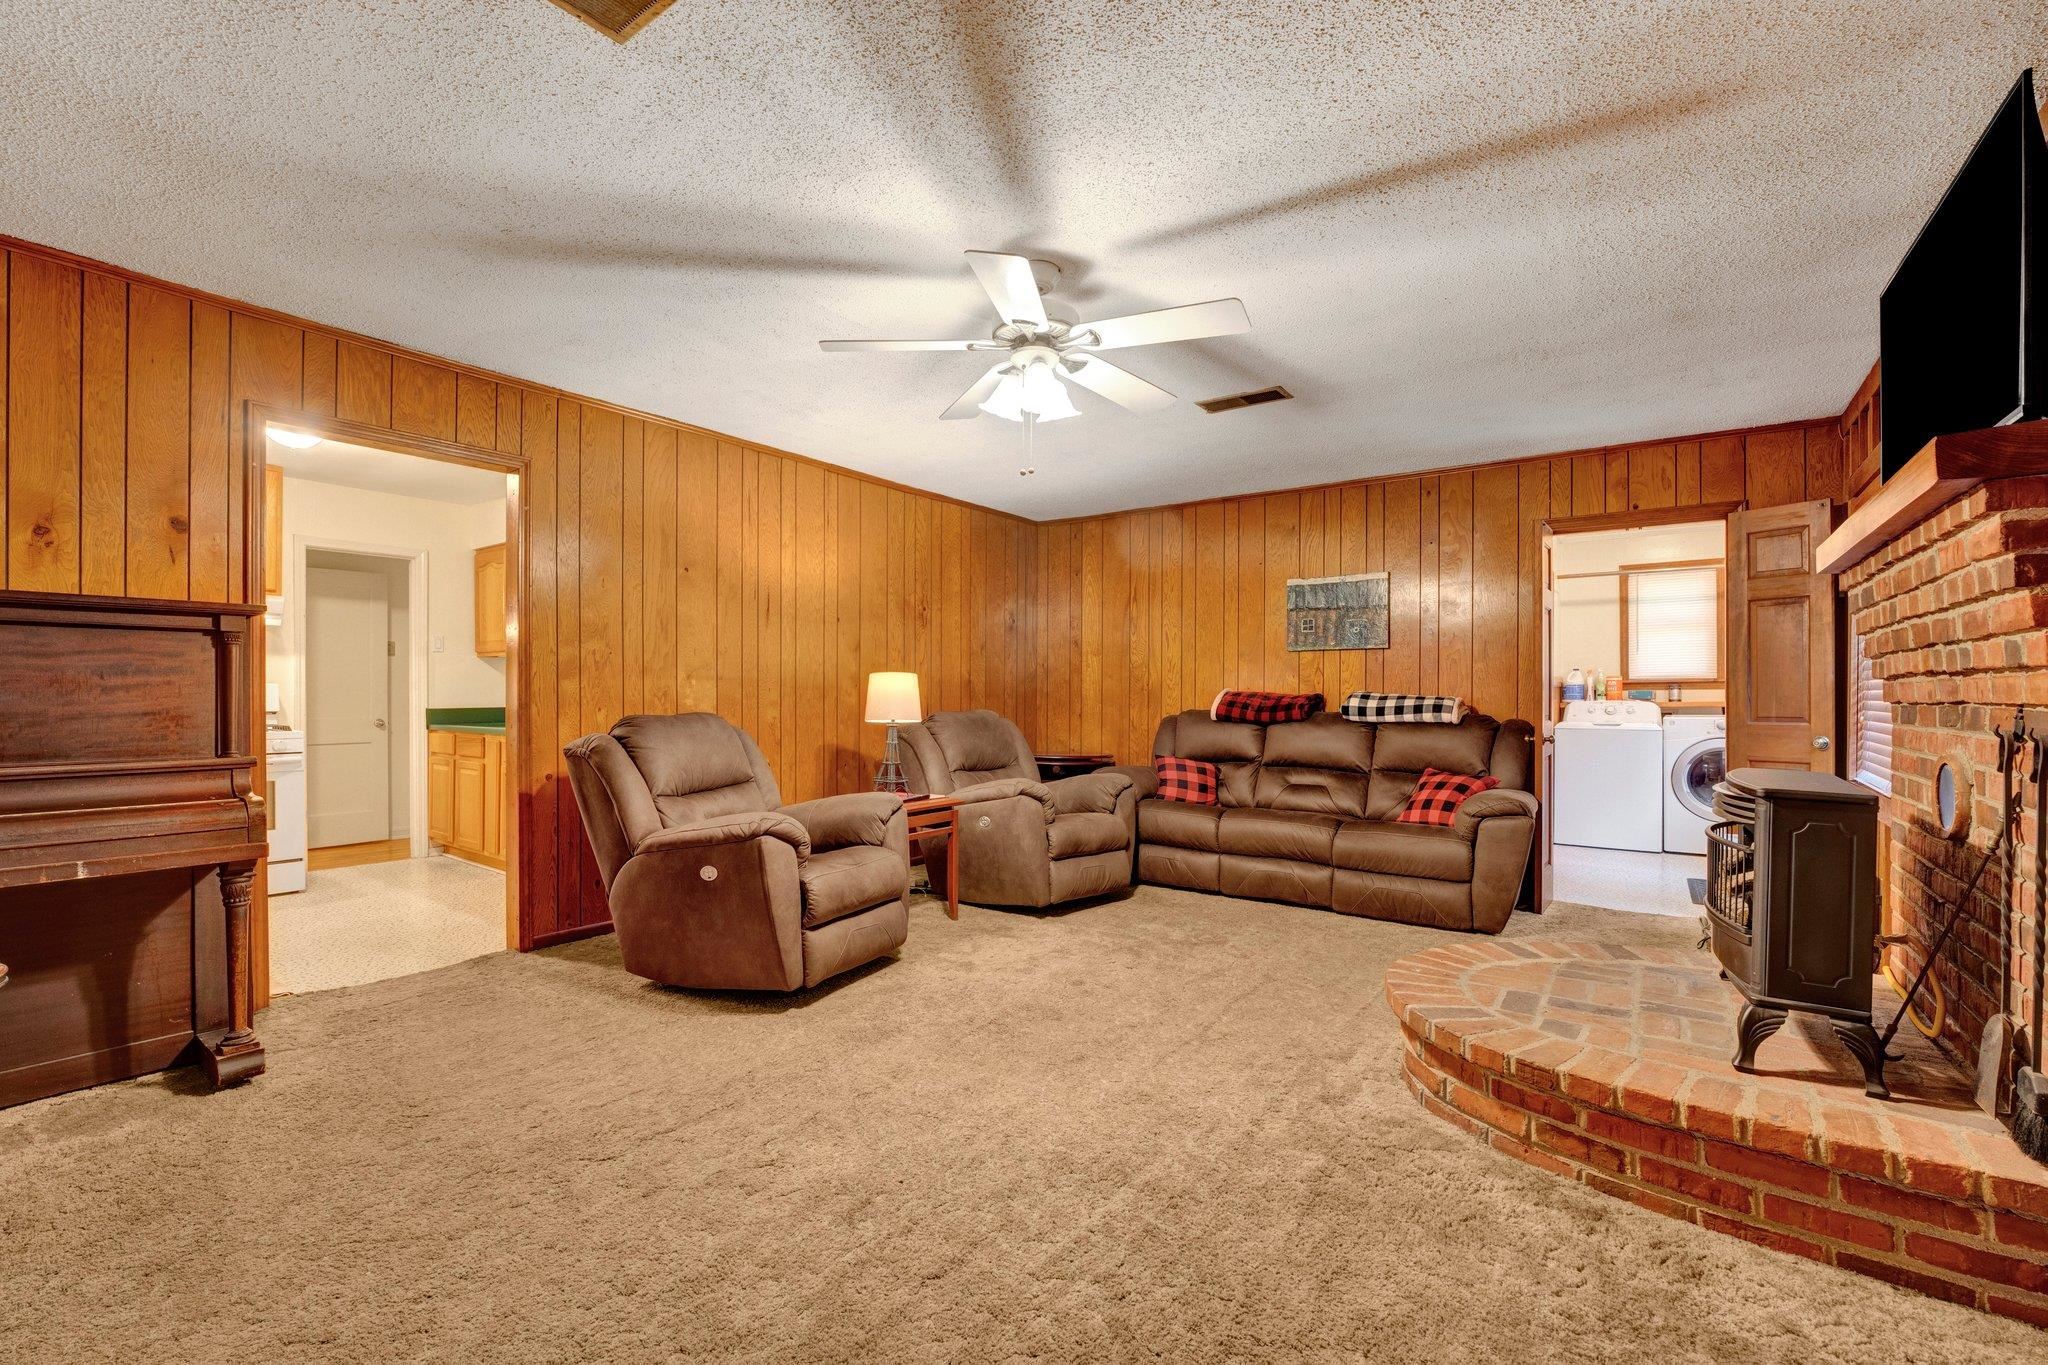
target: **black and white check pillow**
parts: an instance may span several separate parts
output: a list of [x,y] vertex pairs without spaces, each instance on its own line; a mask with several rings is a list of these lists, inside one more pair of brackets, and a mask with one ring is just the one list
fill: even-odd
[[1369,692],[1355,692],[1346,697],[1339,710],[1346,719],[1362,723],[1433,723],[1456,724],[1464,718],[1465,704],[1460,697],[1411,694],[1385,694]]
[[1453,825],[1458,807],[1471,796],[1500,786],[1498,779],[1491,776],[1475,777],[1426,768],[1423,772],[1405,807],[1396,817],[1396,822],[1443,826]]
[[1155,758],[1155,771],[1158,777],[1157,798],[1165,800],[1194,804],[1214,805],[1218,803],[1218,787],[1219,769],[1215,763],[1163,755]]

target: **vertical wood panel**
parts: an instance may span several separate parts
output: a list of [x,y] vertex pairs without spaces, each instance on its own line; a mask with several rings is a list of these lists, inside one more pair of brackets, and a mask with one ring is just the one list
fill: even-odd
[[652,715],[680,712],[678,676],[677,607],[680,574],[678,566],[677,430],[664,425],[648,424],[644,427],[642,460],[644,563],[640,578],[641,592],[637,602],[629,597],[628,608],[639,613],[642,624],[644,672],[641,707]]
[[185,297],[138,283],[132,286],[129,297],[126,504],[126,590],[131,596],[182,599],[190,594],[190,402],[191,306]]
[[122,595],[126,583],[127,343],[128,286],[125,280],[89,271],[83,280],[83,371],[81,453],[80,580],[83,593]]
[[[554,404],[556,420],[555,454],[556,518],[555,522],[557,675],[556,682],[556,751],[583,735],[581,644],[581,407],[575,402],[564,398]],[[585,839],[575,802],[565,790],[556,802],[556,858],[557,898],[554,921],[558,929],[574,928],[584,922],[583,879],[580,871],[585,854]]]
[[719,643],[718,531],[720,508],[719,464],[716,441],[701,432],[685,431],[678,433],[676,486],[677,506],[677,536],[676,643],[679,678],[677,696],[679,711],[715,710],[720,703],[716,663]]
[[457,439],[457,376],[453,370],[400,354],[392,363],[389,425],[397,431],[451,441]]
[[498,412],[497,386],[490,381],[465,373],[457,376],[456,409],[456,439],[464,444],[487,450],[496,449]]
[[522,601],[520,651],[524,671],[522,697],[525,708],[521,736],[524,755],[521,772],[523,897],[531,908],[531,929],[544,934],[562,926],[556,871],[562,806],[573,805],[561,767],[561,730],[557,702],[561,665],[559,646],[559,560],[554,536],[559,523],[556,460],[558,419],[553,395],[527,392],[521,402],[521,443],[529,462],[523,484],[527,590]]
[[1519,466],[1520,542],[1516,569],[1518,621],[1517,640],[1518,675],[1516,715],[1533,720],[1543,714],[1549,687],[1542,670],[1542,589],[1540,557],[1543,524],[1555,493],[1549,484],[1560,464],[1553,461],[1528,461]]
[[[521,389],[510,384],[497,385],[497,407],[495,425],[498,452],[519,455],[522,450],[523,423],[521,416]],[[309,387],[311,357],[309,352]],[[666,428],[672,432],[675,428]]]
[[1571,483],[1572,493],[1571,516],[1597,515],[1606,511],[1606,468],[1604,458],[1597,454],[1574,456]]
[[1474,574],[1473,533],[1474,484],[1471,472],[1449,474],[1442,477],[1439,504],[1439,566],[1438,647],[1439,667],[1436,688],[1449,695],[1473,697],[1472,637],[1474,609]]
[[1471,702],[1478,710],[1497,717],[1519,715],[1520,605],[1519,573],[1521,534],[1519,473],[1513,465],[1493,465],[1474,472],[1472,490],[1471,620],[1469,646],[1471,661]]
[[1743,438],[1738,435],[1711,438],[1701,441],[1701,501],[1711,503],[1741,501],[1745,496],[1745,448]]
[[345,340],[340,342],[338,350],[336,414],[343,419],[388,428],[392,427],[392,397],[393,357],[387,352]]
[[1802,432],[1794,428],[1751,433],[1744,438],[1747,474],[1747,497],[1752,507],[1760,508],[1804,500],[1806,457]]
[[338,343],[335,337],[315,331],[307,331],[304,340],[303,404],[306,410],[319,415],[337,416],[338,386]]
[[1692,506],[1702,502],[1700,487],[1700,441],[1678,442],[1674,447],[1674,504],[1678,506]]
[[1840,428],[1833,424],[1815,424],[1805,428],[1803,432],[1805,459],[1805,497],[1809,499],[1823,498],[1833,501],[1845,501],[1842,436]]
[[1630,510],[1669,508],[1676,502],[1676,447],[1670,444],[1633,447],[1627,453],[1629,476],[1629,493],[1628,506]]
[[82,369],[83,271],[33,255],[13,253],[8,278],[8,424],[6,585],[17,590],[77,592],[80,585],[80,412]]
[[229,545],[231,488],[229,426],[229,366],[230,320],[227,311],[205,302],[194,302],[191,319],[190,415],[190,450],[191,594],[198,601],[226,601],[231,590]]

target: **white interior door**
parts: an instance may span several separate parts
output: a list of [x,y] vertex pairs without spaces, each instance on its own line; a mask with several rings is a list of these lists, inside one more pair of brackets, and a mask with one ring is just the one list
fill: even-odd
[[305,572],[306,619],[307,787],[308,845],[315,848],[383,840],[390,837],[391,732],[389,727],[390,619],[389,580],[384,574],[310,565]]

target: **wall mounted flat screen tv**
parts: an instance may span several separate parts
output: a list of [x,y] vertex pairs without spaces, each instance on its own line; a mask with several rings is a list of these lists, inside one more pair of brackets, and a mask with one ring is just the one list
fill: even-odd
[[2021,77],[1978,142],[1883,293],[1880,312],[1882,473],[1888,478],[1935,436],[2048,416],[2048,147],[2029,69]]

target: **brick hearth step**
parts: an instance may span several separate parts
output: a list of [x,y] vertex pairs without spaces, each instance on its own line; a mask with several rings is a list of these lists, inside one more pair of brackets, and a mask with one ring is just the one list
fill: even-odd
[[[1820,1020],[1799,1014],[1757,1054],[1758,1075],[1731,1067],[1738,997],[1706,954],[1551,940],[1493,941],[1448,944],[1399,960],[1388,969],[1385,992],[1405,1035],[1405,1078],[1427,1110],[1524,1162],[1665,1215],[1954,1301],[2048,1326],[2048,1170],[2021,1154],[2001,1125],[1973,1107],[1971,1081],[1909,1028],[1893,1046],[1907,1055],[1887,1069],[1893,1100],[1866,1098],[1859,1066]],[[1894,997],[1879,984],[1881,1008]]]

